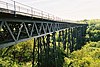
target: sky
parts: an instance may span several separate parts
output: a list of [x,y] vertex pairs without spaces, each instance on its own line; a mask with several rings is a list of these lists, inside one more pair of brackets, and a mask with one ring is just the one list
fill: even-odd
[[[33,7],[44,11],[59,17],[65,19],[72,20],[76,20],[91,19],[100,19],[100,0],[15,0],[15,1],[28,5]],[[8,3],[9,0],[4,0],[7,1]],[[1,0],[3,1],[5,1],[3,0]]]

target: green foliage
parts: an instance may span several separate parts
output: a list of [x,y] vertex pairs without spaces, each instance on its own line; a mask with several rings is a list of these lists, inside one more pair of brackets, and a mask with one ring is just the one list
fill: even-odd
[[31,40],[29,40],[25,42],[22,42],[14,46],[12,46],[8,48],[1,49],[0,53],[1,52],[3,54],[0,54],[0,67],[31,67],[32,65],[32,61],[31,63],[32,59],[33,54],[32,56],[33,45],[32,47],[33,41]]
[[72,52],[69,58],[66,58],[65,56],[65,62],[63,67],[95,67],[100,65],[100,41],[96,42],[93,42],[87,43],[84,47],[83,46],[81,50],[79,50]]
[[87,36],[88,38],[87,39],[91,41],[99,41],[100,39],[100,20],[90,20],[89,19],[88,24],[89,25],[87,31]]

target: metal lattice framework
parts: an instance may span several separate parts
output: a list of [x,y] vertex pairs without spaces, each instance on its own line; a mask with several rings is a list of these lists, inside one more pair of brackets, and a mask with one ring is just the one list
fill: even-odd
[[[25,21],[21,20],[15,20],[11,19],[13,20],[9,20],[3,19],[5,20],[0,20],[0,44],[4,43],[7,44],[9,43],[7,42],[11,42],[8,46],[12,44],[17,43],[21,41],[23,41],[29,39],[33,37],[38,37],[48,34],[53,33],[53,32],[68,28],[69,26],[72,27],[70,26],[75,26],[75,24],[73,25],[74,24],[69,24],[65,22],[56,22],[42,21],[29,21],[23,20]],[[0,48],[6,47],[4,45],[0,45]],[[77,23],[76,25],[78,25]]]

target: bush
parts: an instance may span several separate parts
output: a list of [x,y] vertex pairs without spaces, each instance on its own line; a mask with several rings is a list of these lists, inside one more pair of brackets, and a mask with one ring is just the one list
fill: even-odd
[[65,62],[63,67],[95,67],[100,65],[100,41],[96,42],[92,42],[88,43],[84,46],[83,46],[81,50],[78,50],[71,53],[70,58],[68,58],[66,59],[65,57]]

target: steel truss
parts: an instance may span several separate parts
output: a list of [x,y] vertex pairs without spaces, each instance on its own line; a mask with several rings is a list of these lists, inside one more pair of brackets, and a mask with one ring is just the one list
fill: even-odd
[[76,24],[72,25],[74,24],[70,24],[63,22],[55,22],[41,21],[27,21],[23,20],[25,21],[21,20],[8,20],[4,19],[6,20],[0,20],[0,48],[6,47],[19,42],[24,41],[33,37],[38,37],[43,36],[47,34],[49,34],[53,32],[61,30],[67,28],[71,26],[71,27],[76,25],[79,26],[81,25]]

